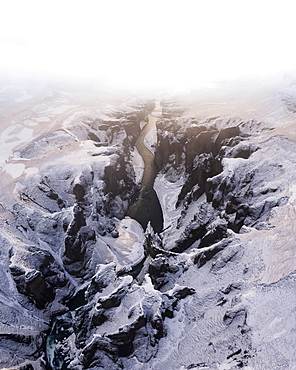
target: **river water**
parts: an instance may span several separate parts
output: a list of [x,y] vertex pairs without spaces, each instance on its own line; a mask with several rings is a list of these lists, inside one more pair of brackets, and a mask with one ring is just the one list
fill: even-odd
[[148,122],[141,132],[135,144],[136,147],[144,162],[144,171],[141,183],[141,189],[138,197],[128,210],[127,215],[136,220],[141,224],[145,231],[149,220],[155,232],[160,233],[163,228],[163,215],[160,203],[156,193],[153,187],[155,179],[159,171],[159,169],[155,163],[155,155],[145,146],[144,141],[146,136],[155,126],[157,118],[157,112],[159,108],[159,103],[157,102],[154,110],[148,117]]

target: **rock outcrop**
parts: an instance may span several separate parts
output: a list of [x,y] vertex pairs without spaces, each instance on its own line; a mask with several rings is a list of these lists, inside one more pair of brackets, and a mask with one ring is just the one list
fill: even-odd
[[[154,289],[148,274],[140,285],[134,283],[131,276],[118,277],[115,270],[117,265],[113,263],[106,265],[101,265],[85,293],[87,304],[79,308],[72,314],[73,318],[66,316],[60,319],[59,326],[66,327],[70,325],[72,329],[61,332],[55,324],[54,328],[59,334],[55,333],[54,358],[50,363],[54,364],[55,359],[59,359],[60,365],[70,369],[81,368],[93,369],[106,366],[111,366],[118,369],[123,367],[123,358],[133,355],[142,363],[148,362],[157,351],[159,341],[165,334],[165,329],[164,321],[166,317],[173,317],[179,301],[189,295],[193,294],[194,290],[186,287],[176,286],[171,290],[161,293]],[[66,324],[70,320],[72,324]]]

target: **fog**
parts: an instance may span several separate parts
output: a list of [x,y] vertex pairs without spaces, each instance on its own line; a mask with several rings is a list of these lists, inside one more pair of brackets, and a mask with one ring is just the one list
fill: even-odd
[[271,2],[265,1],[171,1],[128,1],[70,1],[66,0],[45,2],[33,1],[0,0],[0,71],[12,70],[22,74],[32,74],[40,73],[46,76],[55,76],[98,80],[124,87],[160,87],[177,88],[198,87],[206,82],[220,80],[233,80],[245,77],[266,77],[293,70],[296,65],[296,50],[294,46],[295,25],[292,1]]

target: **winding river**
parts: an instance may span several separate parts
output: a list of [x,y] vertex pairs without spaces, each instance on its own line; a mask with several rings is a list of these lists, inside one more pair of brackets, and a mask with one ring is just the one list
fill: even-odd
[[155,232],[160,233],[163,228],[163,214],[159,200],[153,186],[155,179],[159,170],[154,160],[156,156],[145,146],[144,141],[146,136],[155,126],[157,118],[156,114],[159,107],[158,101],[156,104],[154,111],[148,116],[148,123],[145,125],[138,138],[135,145],[144,162],[144,171],[141,183],[141,189],[138,197],[134,203],[130,207],[127,213],[127,215],[136,220],[141,224],[145,231],[149,220]]

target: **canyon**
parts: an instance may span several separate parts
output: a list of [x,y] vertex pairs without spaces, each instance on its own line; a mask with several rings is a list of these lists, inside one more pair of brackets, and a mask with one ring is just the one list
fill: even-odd
[[290,80],[220,84],[203,87],[195,91],[166,91],[150,94],[106,90],[99,86],[47,81],[43,83],[5,80],[0,91],[0,165],[2,189],[0,199],[1,280],[0,295],[0,368],[14,370],[50,369],[158,369],[295,369],[296,308],[295,279],[296,131],[295,127],[296,85]]

